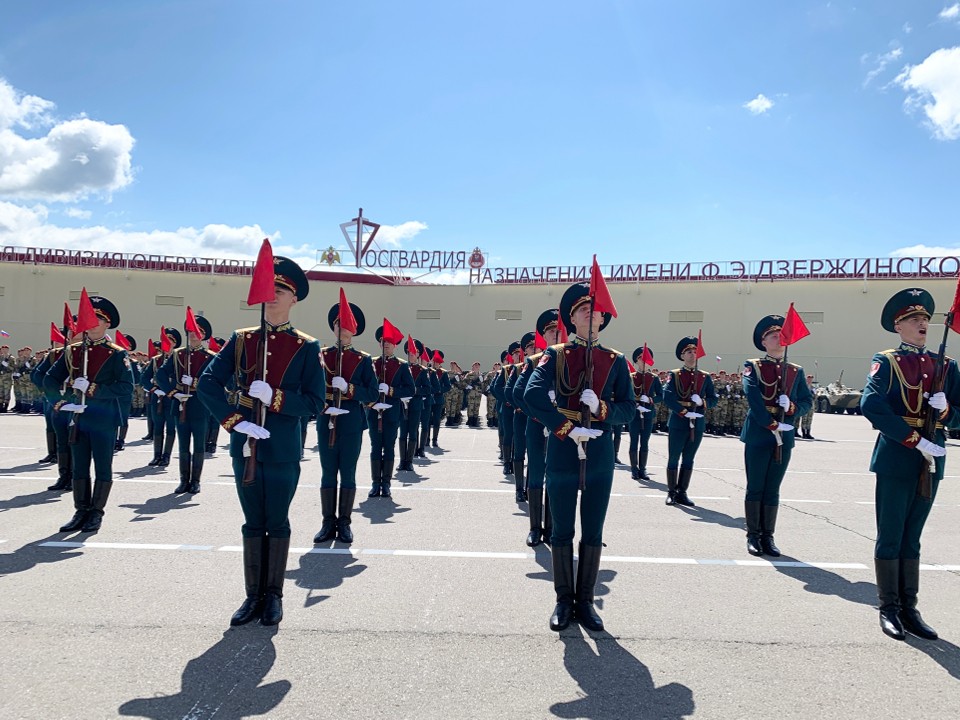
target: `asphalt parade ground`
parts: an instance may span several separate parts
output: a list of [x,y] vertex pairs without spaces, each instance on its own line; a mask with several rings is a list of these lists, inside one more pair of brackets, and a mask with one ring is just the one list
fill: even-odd
[[575,624],[559,635],[547,629],[554,600],[548,547],[526,548],[528,522],[496,460],[496,429],[441,428],[439,447],[393,482],[394,498],[369,499],[368,442],[360,453],[353,545],[311,543],[320,524],[319,465],[313,424],[291,517],[293,533],[284,589],[284,619],[278,627],[229,627],[228,619],[244,598],[239,529],[242,521],[222,432],[217,454],[207,460],[201,494],[175,496],[177,460],[159,471],[146,466],[152,455],[143,419],[132,419],[126,449],[115,456],[115,485],[100,533],[82,535],[57,532],[73,513],[71,495],[45,491],[55,480],[55,466],[35,464],[45,452],[42,416],[0,415],[0,631],[0,717],[7,718],[390,718],[957,718],[960,696],[960,442],[949,442],[947,474],[925,531],[919,608],[942,637],[937,641],[891,641],[879,630],[872,560],[874,536],[873,476],[867,471],[875,434],[861,416],[816,415],[812,441],[798,441],[784,485],[776,541],[785,555],[773,562],[746,554],[743,521],[742,445],[735,437],[704,437],[691,484],[692,509],[664,506],[666,435],[653,435],[647,484],[632,480],[627,466],[616,467],[596,602],[607,631],[590,634]]

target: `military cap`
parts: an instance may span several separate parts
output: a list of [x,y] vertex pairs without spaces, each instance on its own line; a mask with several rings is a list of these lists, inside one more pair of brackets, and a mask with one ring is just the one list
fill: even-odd
[[515,354],[517,350],[522,349],[521,344],[517,341],[513,341],[508,347],[507,351],[511,355]]
[[698,338],[693,336],[689,336],[681,339],[677,344],[675,353],[677,358],[678,359],[682,360],[682,353],[690,346],[696,348],[698,344]]
[[119,312],[113,303],[106,298],[101,296],[96,295],[89,298],[91,304],[97,316],[107,321],[109,329],[113,329],[120,325],[120,316]]
[[216,342],[221,348],[226,345],[226,341],[224,338],[220,337],[216,337],[212,339],[216,341]]
[[[633,363],[637,364],[639,358],[641,358],[643,353],[644,347],[645,346],[641,345],[636,348],[633,352],[631,358]],[[647,351],[652,359],[655,353],[647,347]]]
[[288,258],[280,256],[274,256],[274,264],[275,284],[285,288],[295,293],[298,301],[300,301],[307,297],[309,290],[309,284],[306,275],[300,266],[295,262]]
[[536,322],[536,329],[542,336],[545,335],[546,331],[558,325],[558,308],[552,308],[541,313]]
[[131,352],[135,351],[137,347],[137,343],[134,337],[127,335],[125,337],[130,347],[129,350]]
[[180,332],[175,328],[171,327],[165,327],[165,333],[171,340],[173,347],[177,347],[181,344],[182,340],[182,336]]
[[500,359],[500,363],[502,364],[506,362],[508,358],[510,358],[511,354],[510,352],[505,350],[506,351],[501,352]]
[[[573,313],[585,302],[589,302],[590,298],[589,293],[590,286],[589,282],[580,282],[572,285],[565,291],[560,302],[559,312],[560,316],[567,328],[572,332],[575,328],[571,318]],[[603,320],[600,326],[599,330],[603,330],[609,323],[612,317],[611,313],[603,313]]]
[[920,288],[910,288],[899,291],[888,300],[883,309],[881,317],[881,324],[884,329],[890,332],[896,332],[895,324],[913,315],[922,314],[928,318],[932,317],[935,307],[934,299],[928,291]]
[[[376,330],[375,334],[375,338],[378,343],[380,342],[383,336],[383,327],[381,324]],[[392,340],[389,338],[386,339],[387,342],[390,342],[395,345],[400,345],[403,341],[403,337],[402,332],[399,340]]]
[[[419,357],[423,354],[424,350],[424,346],[422,342],[416,339],[413,339],[413,343],[415,347],[415,354]],[[406,342],[404,345],[404,349],[408,352]]]
[[[350,301],[349,306],[356,321],[357,329],[353,336],[361,336],[365,329],[365,318],[361,309],[355,304]],[[332,331],[334,328],[334,322],[338,320],[339,316],[339,301],[332,306],[328,312],[328,325]]]
[[441,363],[445,359],[445,354],[440,350],[435,350],[431,356],[432,360],[435,356],[439,355]]
[[197,315],[195,319],[198,326],[202,332],[201,340],[209,339],[212,335],[212,326],[210,322],[206,317]]
[[525,350],[530,344],[534,344],[536,341],[536,333],[532,332],[526,332],[522,337],[520,341],[520,346]]
[[427,356],[431,361],[433,357],[433,350],[428,347],[424,346],[423,345],[423,349],[426,353]]
[[763,339],[766,334],[782,329],[785,317],[777,315],[769,315],[762,318],[755,327],[753,334],[753,341],[756,348],[761,351],[765,351],[763,343]]

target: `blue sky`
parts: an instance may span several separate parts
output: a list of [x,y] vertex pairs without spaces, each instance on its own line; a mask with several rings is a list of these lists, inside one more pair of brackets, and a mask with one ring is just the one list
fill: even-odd
[[960,4],[945,2],[611,2],[252,2],[233,0],[8,3],[0,33],[0,244],[253,258],[262,236],[307,265],[317,250],[344,244],[338,226],[363,206],[368,217],[383,224],[382,248],[484,251],[495,266],[588,264],[593,251],[606,263],[857,257],[960,252],[956,215],[960,160]]

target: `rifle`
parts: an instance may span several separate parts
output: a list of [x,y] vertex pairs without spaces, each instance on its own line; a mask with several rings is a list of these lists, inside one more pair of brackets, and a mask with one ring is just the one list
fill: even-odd
[[[779,405],[779,396],[784,393],[785,377],[787,362],[788,346],[784,348],[784,353],[775,389],[775,399],[779,408],[777,415],[778,424],[784,422],[786,409]],[[779,464],[782,462],[782,437],[777,429],[775,436],[777,441],[773,459],[774,463]]]
[[[255,380],[262,380],[266,375],[267,353],[267,340],[265,314],[265,303],[261,303],[260,333],[257,344],[255,371]],[[257,439],[249,435],[247,442],[248,451],[245,455],[246,459],[242,481],[242,485],[247,486],[252,485],[255,481],[257,457]],[[265,426],[266,409],[260,400],[253,399],[251,416],[261,427]],[[256,370],[260,371],[258,376]]]
[[[180,404],[179,423],[186,423],[187,419],[186,414],[186,400],[181,400]],[[186,358],[185,369],[185,374],[190,375],[190,358],[191,350],[188,339],[186,348],[185,349]],[[177,363],[174,362],[175,372]],[[187,393],[189,396],[189,386],[187,389]]]
[[[381,347],[381,371],[379,381],[380,384],[384,383],[386,375],[386,360],[384,348],[384,341],[383,334],[381,331],[381,339],[380,343]],[[382,435],[383,431],[383,411],[378,409],[378,433]],[[385,395],[381,392],[379,395],[379,402],[383,403],[385,399]]]
[[[343,355],[342,342],[339,323],[338,322],[337,343],[337,376],[342,378],[342,359]],[[334,447],[336,440],[336,415],[331,415],[328,422],[328,447]],[[341,403],[341,392],[336,388],[334,388],[334,401],[335,405],[339,410]]]
[[[87,371],[88,349],[88,338],[87,333],[85,330],[82,337],[81,351],[82,353],[82,370],[81,374],[85,376]],[[78,429],[76,413],[73,413],[69,424],[70,432],[69,430],[68,444],[73,445],[77,443],[77,439]],[[85,394],[81,392],[81,405],[85,405]],[[67,379],[73,380],[72,376]],[[75,394],[78,391],[74,390]]]
[[[594,298],[591,294],[589,311],[590,310],[584,374],[584,383],[583,390],[592,389],[592,374],[593,370],[592,351],[592,339],[594,304]],[[579,488],[581,492],[585,489],[586,469],[586,456],[584,443],[578,443],[578,454],[580,462],[579,469]],[[589,407],[581,402],[581,425],[587,429],[591,428],[592,419]]]
[[[953,312],[946,314],[944,333],[935,365],[933,379],[930,392],[931,396],[943,390],[945,379],[945,354],[948,335],[953,319]],[[922,466],[918,484],[918,494],[925,499],[931,499],[933,491],[932,486],[933,477],[936,473],[936,460],[931,456]],[[931,442],[936,442],[936,426],[941,412],[929,405],[929,398],[927,398],[927,404],[920,435]]]

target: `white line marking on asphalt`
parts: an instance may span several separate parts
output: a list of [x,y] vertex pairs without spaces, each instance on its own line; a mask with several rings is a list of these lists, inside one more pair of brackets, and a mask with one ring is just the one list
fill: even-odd
[[111,543],[91,542],[49,541],[40,545],[40,547],[86,547],[102,549],[143,550],[193,550],[206,551],[213,550],[215,546],[209,545],[160,544],[152,543]]
[[0,446],[0,450],[38,450],[41,448],[29,447],[7,446]]
[[832,501],[828,500],[810,499],[791,499],[781,498],[780,502],[783,503],[791,502],[794,503],[813,503],[828,504],[832,504]]

